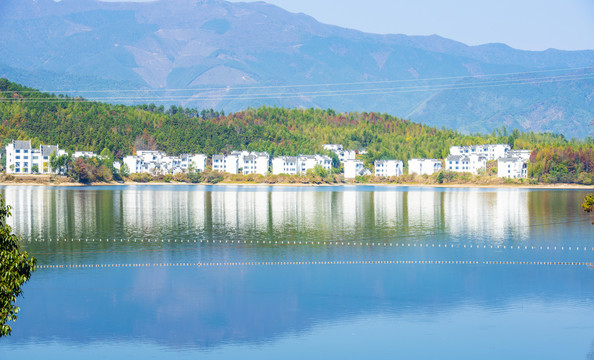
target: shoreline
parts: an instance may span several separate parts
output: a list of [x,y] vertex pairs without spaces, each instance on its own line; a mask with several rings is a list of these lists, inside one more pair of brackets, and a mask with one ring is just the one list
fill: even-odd
[[565,183],[561,184],[434,184],[412,183],[343,183],[329,184],[285,183],[262,183],[240,182],[220,182],[215,184],[209,183],[191,183],[169,182],[133,182],[129,181],[125,182],[95,183],[87,184],[67,182],[59,182],[55,183],[45,182],[26,181],[20,182],[12,181],[4,182],[0,182],[0,186],[35,186],[58,187],[89,187],[94,186],[98,187],[105,186],[150,186],[152,185],[161,186],[230,186],[295,187],[323,187],[340,186],[345,187],[373,186],[396,187],[416,187],[439,188],[466,188],[505,189],[539,189],[562,190],[594,190],[594,185],[569,184]]

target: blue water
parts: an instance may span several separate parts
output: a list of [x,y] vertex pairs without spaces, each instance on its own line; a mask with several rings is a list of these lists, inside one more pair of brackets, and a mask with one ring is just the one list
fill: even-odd
[[32,187],[3,187],[0,191],[14,208],[11,225],[23,238],[22,247],[38,258],[39,269],[25,286],[18,320],[13,324],[13,335],[0,340],[0,358],[30,359],[185,358],[331,358],[594,359],[594,268],[594,241],[592,219],[578,207],[586,192],[512,189],[426,189],[410,187],[273,187],[181,186],[134,186],[62,188]]

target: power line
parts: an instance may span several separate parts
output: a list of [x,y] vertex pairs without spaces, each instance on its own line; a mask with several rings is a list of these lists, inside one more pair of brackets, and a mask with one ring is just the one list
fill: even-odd
[[496,80],[473,84],[467,84],[455,83],[431,85],[422,85],[409,87],[352,89],[314,91],[298,93],[270,93],[214,95],[186,95],[188,96],[175,95],[159,97],[144,97],[140,96],[128,97],[121,96],[103,97],[95,97],[87,99],[68,98],[68,99],[39,98],[11,99],[0,99],[0,102],[11,102],[15,101],[26,102],[64,102],[125,101],[166,102],[180,100],[192,101],[225,100],[248,100],[271,99],[281,99],[311,97],[345,96],[368,95],[383,95],[401,93],[407,93],[431,91],[452,90],[497,87],[517,85],[533,85],[557,82],[586,80],[594,78],[594,74],[576,74],[572,75],[563,75],[552,77],[546,77],[527,79],[516,79]]
[[[316,87],[341,86],[356,85],[389,84],[428,81],[466,79],[477,79],[489,77],[496,77],[522,75],[568,71],[576,71],[580,70],[593,69],[594,65],[585,67],[565,68],[520,72],[516,72],[493,74],[488,74],[466,75],[446,77],[439,77],[419,79],[407,79],[389,80],[369,81],[349,82],[327,83],[305,84],[254,86],[228,86],[218,87],[196,88],[160,89],[125,89],[95,90],[45,90],[42,92],[51,93],[97,93],[120,92],[170,92],[193,91],[226,91],[239,90],[262,89],[291,88]],[[33,91],[11,91],[11,93],[28,93]]]

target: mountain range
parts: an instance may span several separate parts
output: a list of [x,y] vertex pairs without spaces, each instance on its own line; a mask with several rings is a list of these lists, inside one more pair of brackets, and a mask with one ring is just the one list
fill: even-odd
[[544,51],[522,51],[499,43],[473,46],[436,36],[377,35],[320,23],[310,16],[291,13],[265,2],[233,3],[220,0],[161,0],[150,2],[103,2],[95,0],[2,0],[0,11],[0,76],[46,91],[58,92],[116,103],[159,103],[236,111],[265,104],[274,106],[332,108],[339,111],[378,111],[432,125],[449,127],[466,132],[487,132],[502,126],[524,130],[557,132],[569,137],[584,137],[592,134],[591,120],[594,116],[594,50],[564,51],[551,49]]

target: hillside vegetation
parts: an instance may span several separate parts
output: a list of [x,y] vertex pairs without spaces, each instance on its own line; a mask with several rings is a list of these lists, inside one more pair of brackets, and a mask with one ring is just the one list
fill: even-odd
[[0,137],[6,142],[12,139],[33,139],[34,147],[40,143],[57,144],[68,150],[89,150],[98,153],[106,147],[118,158],[131,154],[140,148],[158,149],[173,155],[184,153],[204,153],[208,155],[235,150],[267,151],[273,156],[321,153],[323,143],[341,143],[348,149],[365,149],[369,152],[361,157],[370,167],[375,159],[399,159],[405,161],[414,157],[441,158],[447,157],[450,146],[489,143],[509,143],[514,149],[534,149],[529,171],[534,178],[548,182],[571,182],[592,183],[594,169],[594,154],[592,141],[567,140],[561,135],[513,131],[502,128],[487,134],[465,135],[453,130],[436,128],[401,119],[387,114],[350,112],[338,114],[332,110],[262,107],[225,115],[214,111],[201,111],[173,106],[167,109],[153,105],[129,106],[90,102],[83,99],[45,93],[13,83],[5,79],[0,79]]

